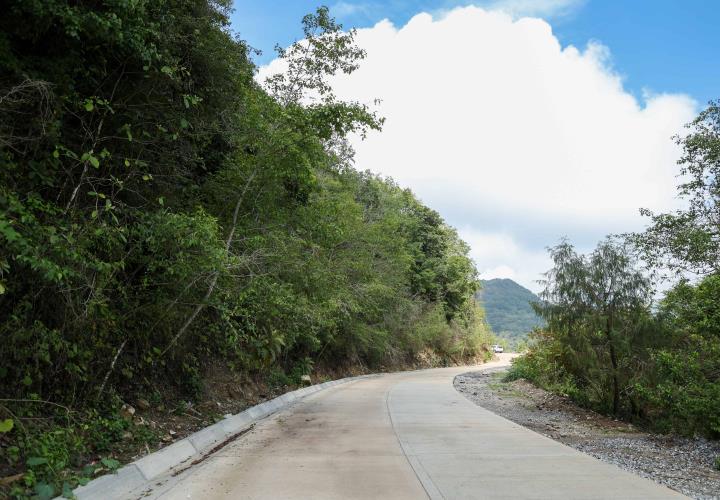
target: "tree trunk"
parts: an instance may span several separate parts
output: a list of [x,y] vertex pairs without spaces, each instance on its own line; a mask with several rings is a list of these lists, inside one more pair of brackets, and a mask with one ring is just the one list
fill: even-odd
[[613,396],[612,411],[613,415],[617,416],[619,411],[619,391],[618,368],[617,356],[612,337],[612,315],[609,315],[606,323],[606,335],[609,346],[610,356],[612,366],[613,386]]
[[616,417],[619,412],[619,383],[617,369],[617,359],[614,347],[611,342],[610,347],[610,351],[611,361],[613,368],[613,413]]

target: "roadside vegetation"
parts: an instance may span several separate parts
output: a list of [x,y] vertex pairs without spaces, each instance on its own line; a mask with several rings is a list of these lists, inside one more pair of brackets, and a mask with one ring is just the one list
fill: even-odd
[[[532,334],[528,352],[516,361],[508,375],[509,379],[526,378],[545,388],[567,395],[580,404],[664,432],[720,438],[720,223],[720,103],[711,103],[689,127],[688,133],[677,140],[682,148],[678,194],[685,202],[685,208],[674,213],[655,214],[642,210],[651,219],[647,231],[604,240],[590,255],[580,255],[571,244],[565,241],[549,250],[555,265],[547,274],[536,310],[547,322],[547,328],[538,329]],[[658,302],[655,288],[662,281],[673,284]]]
[[228,30],[229,0],[175,0],[84,2],[46,0],[9,2],[0,18],[0,383],[0,496],[51,498],[118,466],[117,451],[130,438],[139,445],[159,440],[152,428],[137,425],[127,403],[141,401],[156,408],[175,408],[201,393],[209,365],[273,383],[294,383],[317,370],[402,367],[422,357],[440,365],[487,357],[492,339],[474,295],[479,283],[466,245],[441,217],[391,180],[354,169],[347,136],[381,128],[383,120],[362,104],[338,101],[325,81],[333,72],[352,72],[365,55],[353,45],[354,32],[343,32],[323,7],[303,20],[307,42],[282,52],[289,70],[257,84],[251,49]]

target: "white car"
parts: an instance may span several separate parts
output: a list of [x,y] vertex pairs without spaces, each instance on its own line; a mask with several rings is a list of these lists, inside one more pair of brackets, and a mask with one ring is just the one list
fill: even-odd
[[496,345],[498,344],[492,346],[492,348],[494,353],[502,353],[504,352],[504,348],[500,345]]

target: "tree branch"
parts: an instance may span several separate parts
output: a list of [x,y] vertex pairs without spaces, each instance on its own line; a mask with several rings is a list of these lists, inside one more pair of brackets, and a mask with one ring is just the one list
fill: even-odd
[[[213,273],[209,286],[200,303],[198,303],[193,311],[160,355],[163,356],[170,350],[185,333],[189,327],[198,315],[205,307],[215,288],[219,277],[219,269]],[[257,167],[249,177],[241,193],[236,202],[233,213],[232,221],[228,235],[225,242],[225,257],[229,254],[230,249],[236,228],[240,208],[251,183],[257,172]]]

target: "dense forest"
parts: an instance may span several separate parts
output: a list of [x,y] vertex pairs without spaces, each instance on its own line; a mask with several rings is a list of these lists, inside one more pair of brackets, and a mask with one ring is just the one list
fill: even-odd
[[[514,364],[509,378],[525,377],[543,386],[567,395],[584,405],[664,431],[720,439],[720,103],[711,103],[676,140],[681,147],[678,194],[686,207],[673,213],[655,213],[641,210],[649,219],[648,228],[642,232],[607,238],[589,255],[582,255],[566,240],[549,250],[555,266],[547,273],[537,310],[548,326],[534,333],[529,352]],[[658,299],[656,288],[663,282],[672,286]]]
[[314,371],[407,366],[420,356],[439,365],[487,357],[490,334],[474,295],[479,283],[466,245],[438,214],[392,181],[355,169],[347,136],[381,128],[383,119],[361,104],[336,100],[326,80],[332,73],[355,71],[365,54],[353,44],[354,33],[342,31],[323,7],[302,20],[306,41],[279,52],[289,70],[258,83],[251,48],[229,30],[229,0],[114,0],[110,1],[24,0],[5,2],[0,23],[0,337],[0,495],[51,497],[84,482],[101,467],[114,467],[113,448],[129,424],[118,414],[123,404],[140,396],[160,402],[171,397],[192,400],[203,388],[206,367],[212,363],[252,377],[279,376],[290,383]]
[[543,320],[538,316],[533,308],[532,303],[538,302],[539,298],[532,292],[510,279],[491,279],[489,280],[481,280],[481,288],[476,295],[485,310],[487,321],[493,332],[498,338],[507,342],[508,347],[514,349],[525,342],[529,333],[535,328],[545,324]]

